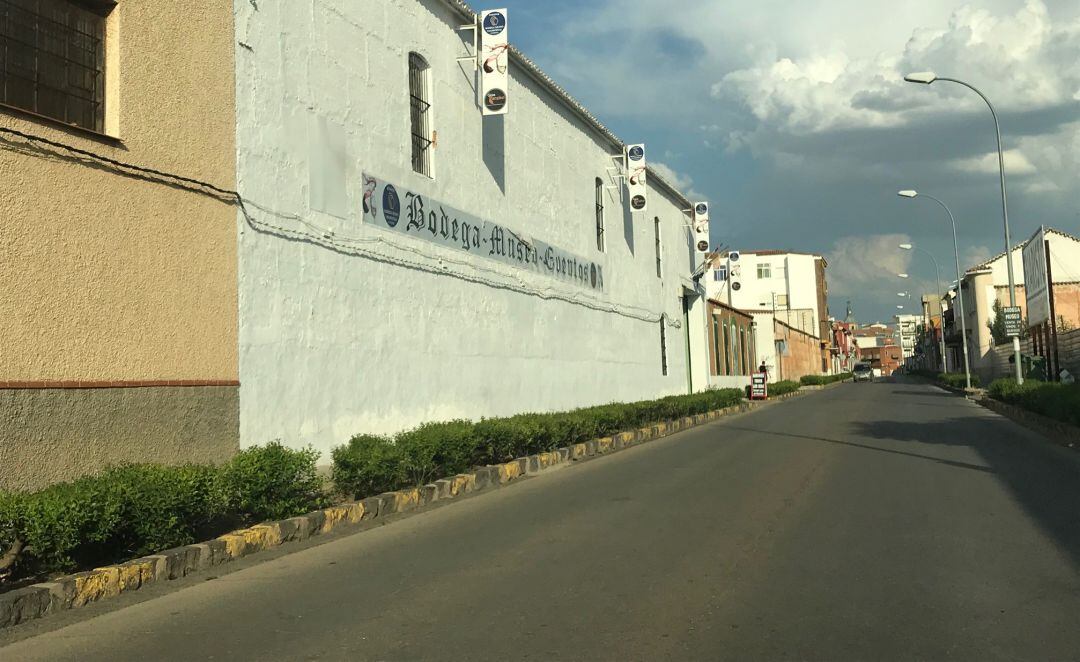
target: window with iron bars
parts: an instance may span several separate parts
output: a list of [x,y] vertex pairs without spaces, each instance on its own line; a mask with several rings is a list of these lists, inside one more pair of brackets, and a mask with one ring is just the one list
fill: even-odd
[[112,2],[73,2],[69,0],[0,0],[0,103],[65,123],[98,132],[104,132],[104,43],[105,17]]
[[662,253],[661,234],[660,221],[659,217],[654,217],[655,244],[656,260],[656,274],[658,278],[662,278]]
[[597,248],[600,252],[605,252],[605,238],[604,234],[605,230],[604,223],[605,210],[604,205],[604,181],[600,178],[595,178],[595,217]]
[[666,316],[662,314],[660,321],[661,366],[663,376],[668,376],[667,340],[666,327]]
[[433,143],[430,122],[430,114],[431,106],[428,80],[429,66],[425,59],[417,53],[409,53],[410,130],[411,128],[411,158],[413,171],[431,177],[431,148]]

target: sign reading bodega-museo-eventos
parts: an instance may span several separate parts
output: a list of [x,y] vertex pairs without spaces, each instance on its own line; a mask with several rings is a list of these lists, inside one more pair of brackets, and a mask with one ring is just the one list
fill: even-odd
[[573,283],[590,290],[604,291],[604,279],[601,265],[541,241],[532,239],[498,224],[486,221],[416,193],[364,174],[363,221],[385,230],[420,238],[451,248]]

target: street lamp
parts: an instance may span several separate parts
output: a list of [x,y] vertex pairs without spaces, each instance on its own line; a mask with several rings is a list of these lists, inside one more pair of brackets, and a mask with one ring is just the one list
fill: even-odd
[[971,381],[967,334],[963,300],[959,285],[961,280],[960,269],[960,261],[958,251],[958,244],[955,219],[951,211],[944,202],[930,195],[920,194],[914,190],[903,190],[898,192],[899,197],[910,198],[923,197],[933,200],[945,209],[951,222],[954,241],[954,252],[958,287],[957,288],[957,298],[959,302],[959,309],[961,325],[961,337],[963,350],[964,366],[967,388],[971,388]]
[[[980,96],[990,109],[995,125],[999,166],[1000,186],[1004,228],[1005,250],[1011,308],[1017,306],[1010,231],[1008,218],[1005,174],[1000,125],[994,106],[990,101],[979,89],[968,83],[957,79],[937,76],[932,72],[918,72],[905,75],[904,80],[909,82],[929,85],[939,80],[958,84],[970,89]],[[1012,340],[1015,363],[1015,376],[1018,384],[1023,383],[1020,342],[1018,336],[1013,336]]]
[[[940,350],[943,372],[948,372],[944,340],[944,316],[940,301],[942,296],[940,272],[939,266],[934,256],[930,252],[925,250],[910,243],[903,243],[898,245],[900,249],[909,251],[913,250],[917,250],[929,257],[935,266],[937,292],[940,316],[941,329]],[[907,278],[907,274],[901,274],[901,278]]]

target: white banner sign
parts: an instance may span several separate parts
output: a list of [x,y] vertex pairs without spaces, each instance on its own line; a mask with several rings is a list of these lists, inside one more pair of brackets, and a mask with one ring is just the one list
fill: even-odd
[[363,222],[387,231],[420,239],[483,259],[491,260],[572,284],[589,291],[605,292],[603,266],[596,262],[493,222],[488,221],[415,192],[364,173]]
[[700,253],[707,253],[710,246],[709,207],[707,202],[699,202],[694,204],[693,209],[693,218],[692,223],[696,250]]
[[507,114],[507,103],[509,48],[506,9],[484,11],[480,15],[479,36],[477,54],[478,59],[480,104],[483,116]]
[[627,145],[625,152],[627,189],[632,211],[645,211],[647,207],[647,194],[645,144]]
[[1050,320],[1050,306],[1045,243],[1045,230],[1041,226],[1022,249],[1028,322],[1028,327],[1035,327]]

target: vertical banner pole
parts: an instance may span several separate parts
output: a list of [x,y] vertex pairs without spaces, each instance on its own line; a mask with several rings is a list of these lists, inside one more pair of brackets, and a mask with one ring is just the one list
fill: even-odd
[[1046,267],[1047,273],[1047,284],[1049,300],[1050,317],[1049,324],[1051,335],[1052,347],[1054,364],[1053,381],[1059,381],[1060,377],[1060,360],[1058,342],[1057,322],[1051,260],[1050,245],[1049,240],[1045,240]]

